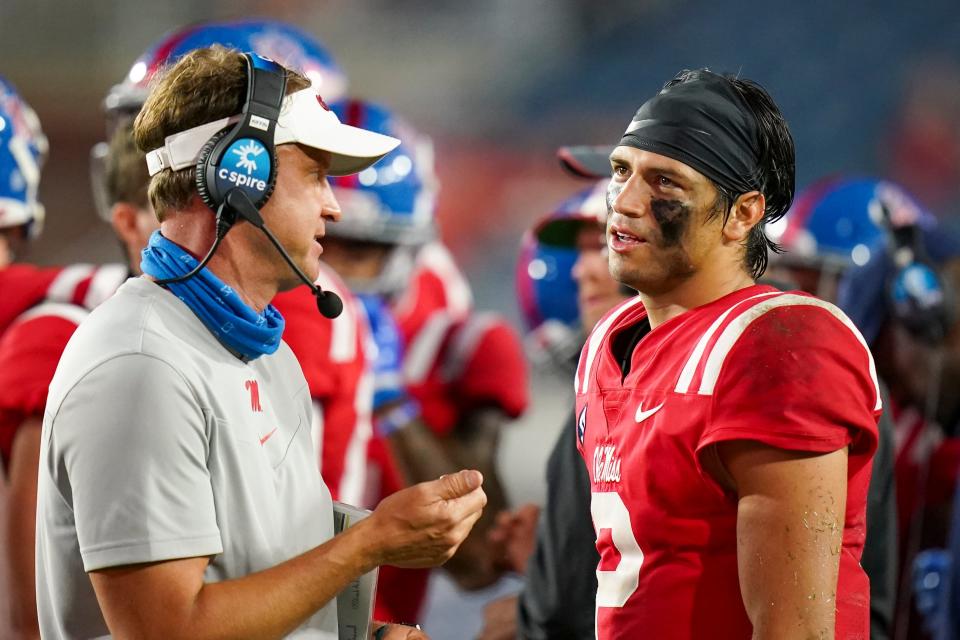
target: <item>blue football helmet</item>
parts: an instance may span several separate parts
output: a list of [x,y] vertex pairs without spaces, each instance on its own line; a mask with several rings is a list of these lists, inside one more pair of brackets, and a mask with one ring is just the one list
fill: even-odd
[[28,238],[36,238],[42,229],[44,209],[38,198],[38,192],[41,170],[48,151],[48,142],[41,129],[39,119],[31,107],[25,103],[9,82],[0,76],[0,228],[10,228],[25,225]]
[[814,183],[799,194],[790,210],[782,220],[771,227],[771,236],[783,246],[787,253],[775,258],[787,264],[794,264],[816,268],[824,268],[840,273],[850,267],[864,265],[885,241],[884,207],[890,217],[890,224],[897,226],[917,225],[923,227],[928,226],[933,219],[906,191],[892,182],[871,178],[829,177]]
[[234,21],[200,23],[188,26],[169,33],[137,59],[123,81],[110,90],[104,104],[108,116],[116,112],[134,114],[139,111],[147,95],[149,83],[159,70],[193,50],[218,44],[245,52],[252,52],[271,59],[286,67],[300,72],[313,82],[313,87],[328,103],[340,99],[346,94],[347,76],[317,39],[296,27],[282,22],[262,19],[246,19]]
[[353,176],[331,178],[331,184],[342,209],[347,213],[342,221],[329,226],[328,234],[337,237],[394,245],[421,245],[437,237],[435,220],[438,182],[434,173],[433,148],[431,139],[414,130],[404,121],[382,106],[364,101],[351,99],[330,105],[342,123],[398,138],[402,143],[376,164]]
[[[137,59],[122,82],[112,87],[104,101],[104,106],[107,117],[107,136],[111,136],[118,123],[137,114],[147,97],[150,82],[158,71],[193,50],[218,44],[246,52],[254,52],[302,73],[311,81],[314,88],[328,103],[342,98],[346,94],[347,76],[324,46],[315,38],[296,27],[282,22],[262,19],[247,19],[234,21],[200,23],[181,28],[166,35]],[[105,161],[109,146],[105,143],[99,143],[91,150],[91,175],[95,202],[101,218],[110,221],[110,203],[105,184]]]
[[527,343],[532,359],[536,362],[567,363],[578,351],[583,338],[578,308],[577,287],[572,271],[579,254],[576,246],[577,234],[584,224],[602,224],[606,217],[606,191],[609,180],[603,179],[565,200],[552,212],[538,221],[535,226],[524,234],[515,275],[515,282],[519,305],[528,333]]
[[345,215],[341,221],[327,226],[327,235],[334,238],[387,245],[391,247],[390,256],[379,277],[367,282],[349,281],[350,287],[357,291],[392,295],[405,285],[413,269],[416,252],[420,247],[436,238],[436,204],[439,184],[435,175],[432,141],[384,107],[365,101],[349,99],[330,105],[342,123],[398,138],[402,143],[376,164],[355,175],[329,178],[334,193]]

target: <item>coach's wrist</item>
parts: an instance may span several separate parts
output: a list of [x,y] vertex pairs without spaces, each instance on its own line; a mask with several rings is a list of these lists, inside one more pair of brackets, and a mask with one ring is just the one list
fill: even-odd
[[384,546],[382,542],[382,537],[377,535],[376,528],[373,522],[373,513],[371,517],[365,518],[341,533],[336,537],[341,538],[350,545],[350,550],[361,576],[384,564],[386,557]]

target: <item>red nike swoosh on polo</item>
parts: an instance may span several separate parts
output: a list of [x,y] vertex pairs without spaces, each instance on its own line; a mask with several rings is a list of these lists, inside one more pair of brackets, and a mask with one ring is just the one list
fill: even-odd
[[265,435],[260,438],[260,444],[263,445],[277,430],[276,426],[275,428]]

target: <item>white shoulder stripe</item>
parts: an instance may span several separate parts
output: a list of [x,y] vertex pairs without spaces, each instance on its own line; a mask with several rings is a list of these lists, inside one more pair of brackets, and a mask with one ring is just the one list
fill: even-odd
[[95,267],[89,264],[74,264],[64,268],[56,277],[48,288],[47,295],[47,299],[54,302],[72,302],[73,296],[77,287],[81,281],[91,276]]
[[686,363],[682,371],[675,390],[676,393],[688,393],[690,385],[709,341],[730,313],[740,305],[758,298],[783,294],[779,290],[755,295],[740,301],[733,305],[717,318],[701,337]]
[[78,325],[89,315],[89,311],[82,307],[71,304],[51,302],[47,302],[35,306],[29,309],[17,318],[16,322],[23,322],[40,317],[46,316],[63,318]]
[[640,296],[635,296],[617,308],[593,330],[582,355],[586,357],[582,367],[578,367],[575,383],[575,392],[580,393],[586,392],[594,360],[601,344],[614,323],[619,318],[632,308],[641,303]]
[[88,309],[94,308],[113,295],[116,291],[129,277],[129,266],[122,264],[117,263],[99,266],[93,275],[91,282],[83,301],[83,305]]
[[403,370],[404,378],[408,384],[419,384],[426,380],[436,362],[444,339],[455,320],[442,309],[432,314],[409,346],[403,362]]
[[882,408],[874,360],[868,346],[857,328],[841,310],[832,304],[815,298],[791,294],[783,294],[758,303],[733,320],[723,331],[714,346],[706,362],[703,377],[698,393],[702,395],[712,395],[726,357],[736,342],[751,323],[769,311],[780,307],[793,306],[813,306],[821,308],[829,312],[849,329],[867,353],[870,374],[875,390],[876,396],[875,411]]
[[473,296],[467,281],[460,271],[448,249],[441,242],[431,242],[423,246],[417,257],[417,261],[426,266],[441,280],[446,300],[446,308],[449,313],[458,318],[468,313],[473,305]]
[[357,333],[361,322],[367,323],[365,314],[361,316],[357,308],[358,303],[336,274],[322,264],[315,283],[325,291],[329,290],[338,295],[343,302],[343,311],[338,317],[331,320],[331,342],[329,355],[332,362],[339,363],[351,362],[357,357]]
[[447,381],[457,380],[462,374],[475,352],[482,338],[486,335],[490,328],[495,326],[498,319],[494,313],[478,313],[470,317],[458,330],[453,337],[448,353],[445,357],[442,370],[442,378]]

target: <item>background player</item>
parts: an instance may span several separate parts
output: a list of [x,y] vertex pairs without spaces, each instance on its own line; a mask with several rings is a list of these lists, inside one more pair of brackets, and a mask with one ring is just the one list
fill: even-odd
[[[903,188],[889,181],[865,177],[831,176],[815,182],[799,193],[788,213],[771,231],[771,236],[780,242],[785,252],[772,256],[769,277],[792,288],[798,288],[831,302],[837,302],[837,287],[844,274],[887,252],[888,218],[900,225],[929,224],[934,220]],[[871,638],[881,639],[893,637],[895,605],[897,600],[899,571],[897,503],[899,497],[895,485],[894,460],[894,443],[903,441],[895,436],[888,395],[881,374],[880,379],[885,411],[878,423],[878,443],[868,495],[867,518],[867,535],[861,563],[870,578]]]
[[[960,421],[960,397],[955,390],[960,379],[960,338],[954,301],[960,288],[960,241],[928,216],[902,216],[889,226],[883,242],[873,248],[870,259],[863,266],[849,271],[840,281],[838,302],[862,330],[875,355],[878,375],[889,384],[891,399],[888,410],[893,421],[895,437],[894,466],[897,485],[900,565],[902,569],[895,621],[898,638],[917,636],[921,621],[911,603],[913,560],[921,550],[946,546],[951,506],[960,467],[960,440],[957,436],[957,426]],[[896,284],[910,273],[910,288]]]
[[[494,462],[500,430],[507,420],[518,416],[527,404],[526,371],[519,342],[507,324],[493,315],[473,313],[469,288],[446,249],[436,240],[435,211],[437,186],[433,171],[432,144],[410,126],[378,105],[354,99],[332,105],[344,122],[399,137],[404,143],[384,159],[382,165],[353,177],[333,180],[334,193],[354,219],[330,227],[323,257],[364,298],[379,330],[380,347],[401,356],[402,398],[395,398],[380,413],[398,412],[414,428],[400,431],[390,428],[393,456],[382,439],[372,444],[371,457],[382,478],[381,492],[385,496],[403,485],[394,465],[401,464],[410,480],[425,479],[435,472],[439,457],[455,467],[466,462],[483,472],[490,504],[503,506],[505,501]],[[396,575],[389,568],[381,573],[377,610],[384,619],[417,619],[422,605],[427,575],[415,577],[406,572]],[[488,554],[484,536],[493,515],[486,516],[446,569],[464,589],[477,589],[491,584],[500,574]],[[429,440],[442,448],[434,456],[426,455],[408,442],[413,437],[426,447]],[[394,323],[399,339],[391,346],[389,336]]]

